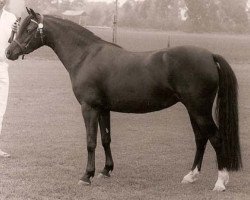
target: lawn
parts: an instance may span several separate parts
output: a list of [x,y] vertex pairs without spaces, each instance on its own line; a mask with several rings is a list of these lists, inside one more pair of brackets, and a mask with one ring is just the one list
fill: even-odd
[[[9,102],[0,143],[1,147],[13,156],[9,159],[1,159],[0,174],[0,199],[19,199],[24,200],[33,199],[94,200],[112,199],[117,200],[150,199],[154,200],[163,199],[198,199],[250,199],[250,189],[249,185],[250,175],[249,157],[250,147],[249,133],[250,113],[250,95],[249,91],[250,83],[250,71],[249,64],[250,40],[249,36],[201,34],[168,33],[152,31],[145,32],[141,31],[120,30],[118,41],[124,48],[134,51],[144,51],[163,48],[167,46],[169,34],[171,38],[171,46],[186,44],[201,46],[224,56],[231,64],[238,78],[240,91],[240,125],[244,168],[242,172],[230,174],[230,182],[225,193],[211,192],[217,178],[215,154],[212,148],[208,145],[203,163],[202,174],[196,183],[188,185],[179,184],[183,177],[189,170],[193,161],[195,150],[194,137],[186,110],[180,103],[166,110],[143,115],[112,113],[112,142],[111,146],[115,164],[115,168],[110,179],[100,179],[94,178],[90,187],[78,186],[77,182],[85,170],[87,156],[84,124],[81,116],[80,107],[73,94],[67,72],[51,51],[45,48],[31,54],[23,61],[11,62],[10,73],[10,89]],[[96,155],[96,171],[100,171],[104,165],[104,155],[99,134]],[[95,33],[105,39],[110,40],[110,30],[91,28]]]

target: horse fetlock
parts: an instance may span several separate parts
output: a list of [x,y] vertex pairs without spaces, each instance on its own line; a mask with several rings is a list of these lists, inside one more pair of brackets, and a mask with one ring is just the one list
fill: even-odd
[[226,189],[225,185],[226,186],[228,184],[229,180],[229,174],[227,170],[225,169],[218,171],[218,177],[217,181],[213,190],[216,191],[225,191]]
[[110,174],[113,170],[113,165],[105,165],[104,169],[102,170],[98,176],[98,178],[105,177],[105,178],[110,177]]
[[112,164],[110,165],[105,165],[104,170],[107,170],[109,173],[111,171],[112,172],[114,168],[114,165]]
[[88,178],[93,178],[95,174],[95,170],[93,171],[86,171],[86,174]]

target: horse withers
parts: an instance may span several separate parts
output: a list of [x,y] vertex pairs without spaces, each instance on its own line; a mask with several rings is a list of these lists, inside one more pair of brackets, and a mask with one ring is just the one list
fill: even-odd
[[[6,52],[7,59],[16,60],[21,55],[28,54],[42,46],[46,45],[52,48],[64,65],[70,76],[74,93],[80,104],[86,128],[88,158],[86,171],[79,183],[90,184],[90,179],[95,175],[95,154],[98,125],[100,126],[101,137],[106,159],[104,168],[101,172],[102,176],[109,177],[114,165],[110,147],[111,138],[110,121],[110,111],[129,113],[144,113],[156,111],[167,108],[179,102],[185,106],[189,114],[195,137],[196,145],[196,152],[193,165],[190,172],[183,178],[182,183],[190,183],[196,181],[200,172],[206,145],[209,140],[216,152],[218,167],[218,179],[213,190],[223,191],[229,180],[228,171],[237,171],[242,167],[238,127],[237,79],[229,64],[222,56],[214,54],[204,49],[191,46],[183,46],[156,51],[136,53],[127,51],[119,46],[105,41],[86,29],[72,22],[47,15],[36,14],[32,9],[28,10],[29,16],[23,21],[15,39],[10,45]],[[212,116],[212,108],[217,93],[217,127]]]

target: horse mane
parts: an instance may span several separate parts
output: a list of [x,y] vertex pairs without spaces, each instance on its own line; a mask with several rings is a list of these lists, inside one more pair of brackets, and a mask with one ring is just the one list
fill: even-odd
[[92,32],[85,28],[77,24],[76,23],[66,19],[63,19],[57,16],[50,15],[46,15],[44,16],[50,19],[50,20],[54,20],[58,22],[56,23],[62,23],[66,26],[68,30],[71,30],[75,32],[75,33],[79,33],[78,36],[79,36],[79,40],[86,39],[97,42],[102,42],[111,45],[121,48],[119,45],[106,41],[102,39],[96,35]]

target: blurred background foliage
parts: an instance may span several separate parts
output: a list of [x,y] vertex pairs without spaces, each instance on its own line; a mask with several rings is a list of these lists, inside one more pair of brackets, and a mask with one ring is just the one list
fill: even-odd
[[[135,28],[141,28],[156,29],[172,31],[203,32],[233,32],[242,33],[249,32],[249,28],[250,12],[248,6],[248,0],[128,0],[124,3],[119,5],[119,10],[118,25],[122,27]],[[112,26],[115,5],[114,2],[109,3],[101,2],[94,2],[83,0],[25,0],[27,6],[33,8],[39,12],[61,16],[66,10],[83,10],[85,20],[84,25],[105,26]]]

